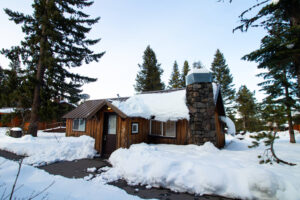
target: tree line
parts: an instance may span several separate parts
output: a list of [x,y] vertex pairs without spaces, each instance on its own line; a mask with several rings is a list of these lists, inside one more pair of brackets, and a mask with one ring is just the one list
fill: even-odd
[[[255,97],[255,91],[251,92],[246,85],[242,85],[236,93],[233,82],[233,77],[227,64],[223,53],[218,49],[217,49],[210,69],[213,77],[213,82],[217,83],[220,87],[227,116],[231,118],[236,124],[238,131],[259,131],[277,127],[278,130],[283,129],[287,121],[288,123],[289,130],[293,132],[293,124],[297,118],[293,119],[291,112],[293,108],[297,108],[296,91],[295,79],[292,75],[285,71],[272,71],[260,74],[257,76],[263,76],[265,80],[258,85],[261,86],[261,91],[264,91],[267,95],[263,102],[258,103]],[[159,90],[183,88],[186,86],[185,79],[186,76],[191,69],[187,60],[184,63],[181,72],[180,72],[177,61],[174,62],[167,88],[160,78],[163,72],[157,60],[155,52],[154,52],[149,45],[144,52],[143,59],[143,63],[139,65],[140,70],[137,75],[136,79],[135,90],[138,92],[143,92]],[[203,64],[200,62],[193,63],[193,68],[204,68]],[[286,91],[290,91],[287,96]],[[246,55],[245,58],[250,55]]]

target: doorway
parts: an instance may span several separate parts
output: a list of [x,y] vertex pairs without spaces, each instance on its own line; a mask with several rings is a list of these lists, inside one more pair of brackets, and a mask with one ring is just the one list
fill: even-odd
[[103,140],[103,148],[102,153],[103,157],[109,157],[112,152],[116,150],[116,142],[117,124],[117,115],[114,113],[104,113],[104,121]]

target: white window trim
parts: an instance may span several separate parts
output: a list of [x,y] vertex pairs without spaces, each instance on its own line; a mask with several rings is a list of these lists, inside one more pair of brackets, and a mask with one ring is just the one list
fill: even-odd
[[[137,122],[132,122],[131,125],[131,134],[138,134],[139,132],[139,123]],[[133,126],[136,126],[137,128],[137,130],[135,131],[133,131]]]
[[159,135],[153,135],[152,132],[152,121],[154,120],[150,120],[150,131],[149,135],[154,136],[168,138],[176,138],[177,136],[177,123],[178,122],[174,121],[175,125],[175,136],[164,136],[163,133],[164,122],[160,122],[161,124],[161,134]]

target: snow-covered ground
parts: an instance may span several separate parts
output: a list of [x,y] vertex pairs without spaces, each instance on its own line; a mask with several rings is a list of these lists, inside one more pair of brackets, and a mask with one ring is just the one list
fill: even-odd
[[[84,200],[82,199],[95,200],[101,199],[110,200],[136,200],[141,198],[136,196],[128,195],[125,191],[113,186],[109,185],[105,185],[101,183],[90,182],[83,179],[73,179],[65,178],[61,176],[57,176],[51,175],[44,171],[28,165],[23,165],[18,179],[16,187],[16,191],[14,194],[13,199],[28,199],[46,188],[52,183],[54,184],[35,199],[41,199],[58,200],[62,199],[67,200]],[[18,163],[4,159],[5,158],[0,157],[0,193],[1,199],[9,199],[5,197],[10,194],[17,172],[18,168]],[[48,198],[43,198],[46,196]]]
[[42,131],[38,131],[38,137],[33,137],[29,135],[24,136],[21,138],[13,138],[5,135],[7,128],[0,128],[0,149],[15,153],[16,154],[29,156],[24,159],[24,164],[30,164],[36,166],[48,164],[59,161],[65,160],[70,161],[78,159],[88,158],[92,158],[96,153],[94,146],[94,139],[90,137],[86,136],[76,137],[65,137],[65,133],[46,133]]
[[[140,184],[145,185],[149,188],[154,187],[161,187],[168,188],[174,191],[198,194],[213,194],[236,198],[249,199],[300,199],[300,147],[299,143],[289,144],[289,136],[287,132],[281,132],[274,146],[278,157],[298,165],[290,166],[278,164],[260,164],[257,156],[263,153],[265,148],[263,144],[255,148],[247,148],[253,143],[249,133],[243,136],[226,136],[226,145],[224,149],[220,150],[214,147],[210,142],[201,146],[191,145],[157,145],[139,144],[133,145],[128,149],[120,149],[114,152],[109,159],[113,167],[106,167],[103,173],[90,181],[82,179],[67,179],[60,176],[54,176],[28,165],[23,165],[19,182],[25,185],[16,193],[23,197],[30,194],[33,190],[38,191],[42,190],[54,180],[55,184],[48,190],[50,199],[63,199],[86,199],[83,195],[89,194],[88,199],[99,198],[99,194],[107,199],[133,199],[137,197],[128,196],[122,190],[104,184],[119,179],[125,179],[129,184],[134,185]],[[5,128],[0,128],[0,148],[21,155],[27,154],[24,164],[39,165],[64,160],[71,160],[95,156],[94,140],[88,136],[75,137],[66,137],[60,133],[47,133],[39,132],[37,138],[26,136],[16,139],[5,135]],[[17,163],[0,158],[0,193],[11,188],[17,169]],[[297,131],[296,140],[300,142],[300,136]]]
[[[123,178],[131,185],[141,184],[150,187],[163,187],[168,188],[174,191],[201,194],[215,194],[230,197],[246,199],[300,199],[300,144],[289,144],[289,136],[287,132],[280,132],[280,139],[277,139],[274,147],[278,157],[290,162],[296,163],[296,166],[290,166],[278,164],[259,164],[258,155],[263,153],[265,148],[263,144],[256,148],[248,148],[252,143],[253,139],[249,138],[250,134],[243,136],[234,136],[227,135],[226,147],[221,150],[214,147],[210,142],[202,146],[190,145],[183,146],[177,145],[157,145],[139,144],[133,145],[128,149],[120,149],[114,152],[109,159],[113,167],[109,169],[93,180],[94,182],[112,181]],[[300,141],[300,136],[297,132],[295,140]]]

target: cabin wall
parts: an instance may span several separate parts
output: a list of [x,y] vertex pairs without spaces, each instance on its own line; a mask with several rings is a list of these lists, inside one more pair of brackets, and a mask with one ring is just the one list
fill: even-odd
[[[11,120],[11,121],[5,124],[4,124],[0,122],[0,127],[18,127],[20,126],[22,122],[21,119],[20,119],[16,116],[12,119]],[[0,113],[0,119],[6,115],[6,113]]]
[[215,111],[215,122],[217,135],[216,133],[216,140],[217,138],[216,145],[219,149],[220,148],[224,147],[225,143],[225,136],[223,124],[221,122],[219,118],[219,115],[217,111]]
[[[119,117],[118,123],[119,131],[117,134],[117,148],[126,148],[130,147],[131,144],[135,144],[144,142],[148,143],[149,124],[149,120],[148,120],[141,118],[130,118],[122,119]],[[131,127],[132,123],[138,123],[138,133],[131,133]]]
[[[95,140],[95,148],[100,154],[102,151],[102,141],[103,129],[103,125],[104,113],[102,112],[100,113],[99,113],[94,117],[88,120],[86,120],[86,126],[85,131],[73,131],[72,129],[73,119],[67,119],[66,122],[66,136],[75,136],[77,137],[83,135],[87,135],[93,137]],[[98,118],[97,116],[98,114]]]
[[[170,137],[166,137],[158,136],[148,135],[148,141],[149,143],[160,144],[160,143],[165,144],[174,144],[181,145],[188,144],[188,121],[186,120],[180,120],[176,122],[176,137],[174,138]],[[149,126],[150,122],[148,120],[148,134],[149,132]]]

